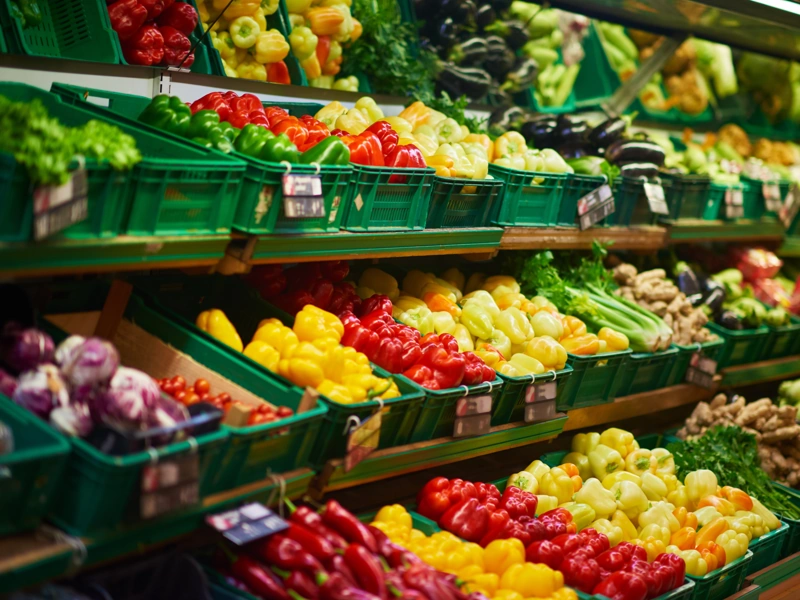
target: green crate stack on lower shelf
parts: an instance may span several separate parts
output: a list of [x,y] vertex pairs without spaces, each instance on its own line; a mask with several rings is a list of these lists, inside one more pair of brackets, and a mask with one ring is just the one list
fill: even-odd
[[789,525],[782,522],[779,528],[769,532],[750,542],[748,549],[753,553],[753,557],[746,570],[747,575],[753,574],[774,564],[783,558],[783,551],[789,532]]
[[763,325],[757,329],[730,330],[713,323],[707,323],[707,328],[724,340],[724,345],[718,360],[718,369],[756,362],[761,360],[769,333],[769,328]]
[[498,373],[498,377],[503,381],[502,390],[493,404],[491,425],[495,426],[524,421],[528,390],[532,385],[555,380],[557,393],[556,398],[563,394],[572,372],[572,368],[566,364],[563,369],[548,372],[538,375],[527,375],[519,377],[511,377]]
[[688,368],[692,357],[695,353],[700,352],[706,357],[718,362],[719,358],[724,346],[724,341],[720,339],[699,344],[689,345],[684,346],[675,344],[672,345],[677,351],[669,377],[665,385],[670,386],[677,385],[683,383]]
[[36,528],[46,514],[59,492],[59,484],[67,463],[70,447],[68,442],[37,416],[0,394],[0,423],[10,430],[13,450],[2,455],[0,459],[4,472],[0,480],[0,536]]
[[763,193],[763,182],[743,175],[739,176],[744,187],[743,200],[744,219],[757,220],[763,216],[765,212],[765,201]]
[[504,182],[504,190],[496,221],[497,225],[512,226],[552,226],[557,225],[564,188],[567,182],[567,174],[537,173],[490,164],[488,169],[491,176]]
[[726,201],[729,189],[739,189],[743,190],[741,183],[734,186],[722,185],[712,182],[709,191],[702,218],[705,220],[715,220],[719,219],[726,220],[734,220],[728,218],[726,214]]
[[490,226],[497,213],[503,194],[503,183],[495,179],[473,180],[461,178],[449,178],[434,176],[431,195],[425,227],[429,229],[449,228],[484,227]]
[[763,347],[763,353],[760,360],[770,360],[788,357],[800,353],[800,318],[790,315],[790,324],[777,327],[768,326],[769,332]]
[[577,220],[577,211],[578,201],[587,194],[609,182],[606,176],[600,176],[582,175],[570,173],[565,184],[560,208],[558,213],[557,226],[575,227]]
[[688,175],[664,173],[660,175],[662,181],[670,181],[670,185],[665,191],[666,200],[670,210],[669,218],[673,220],[686,219],[702,219],[707,205],[711,184],[710,177],[701,175]]
[[617,390],[618,397],[646,392],[665,387],[668,382],[678,354],[678,348],[669,348],[669,349],[653,353],[644,353],[634,352],[629,355],[618,376],[620,381]]
[[[657,217],[651,210],[644,189],[643,180],[624,177],[617,177],[612,186],[615,204],[615,212],[604,219],[604,225],[609,226],[618,226],[625,227],[633,225],[652,225],[656,223]],[[664,181],[660,181],[663,187],[667,188],[669,183]]]
[[619,385],[619,375],[627,362],[631,354],[630,350],[583,356],[568,354],[567,364],[571,367],[573,372],[563,390],[559,390],[559,395],[557,399],[557,409],[561,412],[578,408],[583,408],[612,402],[617,395],[617,389]]

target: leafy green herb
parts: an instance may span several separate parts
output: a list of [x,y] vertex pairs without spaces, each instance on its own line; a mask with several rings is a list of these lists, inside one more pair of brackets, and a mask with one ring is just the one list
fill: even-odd
[[769,510],[786,517],[800,520],[800,509],[790,502],[787,496],[773,486],[768,476],[761,468],[757,450],[757,442],[754,436],[735,426],[724,427],[718,426],[711,429],[699,439],[670,443],[666,449],[673,453],[678,476],[682,479],[690,472],[701,469],[708,469],[715,473],[720,485],[736,487],[743,490],[763,503]]
[[427,100],[417,95],[417,99],[425,103],[427,106],[444,114],[448,117],[454,119],[458,124],[467,126],[470,131],[477,133],[486,130],[488,119],[479,119],[475,117],[466,117],[465,110],[468,105],[469,101],[467,97],[463,95],[454,101],[446,92],[442,91],[438,97],[432,97]]
[[350,13],[361,22],[363,29],[362,35],[348,47],[344,55],[342,70],[344,74],[353,75],[362,72],[367,76],[375,92],[404,96],[411,90],[424,101],[433,98],[433,80],[431,75],[434,71],[436,57],[431,51],[420,48],[415,52],[410,42],[418,37],[416,24],[402,21],[398,3],[394,0],[353,0]]

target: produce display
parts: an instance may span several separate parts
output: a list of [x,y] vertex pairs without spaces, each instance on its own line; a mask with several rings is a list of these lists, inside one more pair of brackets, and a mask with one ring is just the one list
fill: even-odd
[[107,5],[111,27],[117,34],[121,43],[123,56],[128,63],[133,65],[154,66],[191,67],[194,62],[193,44],[190,38],[197,26],[198,14],[192,4],[173,0],[149,1],[127,0],[117,0]]

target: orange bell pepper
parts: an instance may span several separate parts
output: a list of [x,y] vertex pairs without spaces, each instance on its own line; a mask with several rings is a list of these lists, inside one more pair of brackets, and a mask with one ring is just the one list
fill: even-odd
[[579,355],[594,355],[598,353],[600,348],[599,338],[593,334],[584,334],[576,337],[570,337],[566,339],[562,339],[560,343],[568,353]]
[[583,482],[581,477],[577,466],[570,463],[566,463],[558,466],[569,475],[569,476],[573,483],[573,489],[575,493],[580,490],[582,486]]
[[692,512],[688,511],[685,507],[681,506],[676,508],[673,512],[673,516],[675,516],[681,527],[688,527],[695,530],[697,529],[698,521],[696,515]]
[[717,557],[711,552],[707,550],[700,552],[701,558],[706,562],[707,568],[707,573],[710,573],[718,568],[719,568]]
[[437,292],[428,292],[423,295],[423,300],[432,312],[447,312],[455,318],[459,317],[461,313],[461,309],[458,305],[442,294]]
[[[700,552],[702,557],[708,562],[706,555],[710,555],[714,557],[716,561],[716,568],[722,568],[726,563],[726,556],[724,548],[712,541],[696,546],[696,549]],[[713,570],[709,565],[709,571]]]
[[753,507],[753,502],[751,497],[747,493],[740,489],[729,486],[724,486],[722,489],[722,497],[728,500],[735,506],[737,510],[751,511]]
[[710,542],[714,542],[719,535],[726,531],[729,527],[727,521],[722,517],[718,517],[713,520],[701,528],[697,534],[696,539],[696,543],[697,547],[701,547]]
[[703,498],[698,502],[697,507],[699,509],[708,506],[715,508],[718,512],[724,516],[732,516],[737,510],[733,503],[726,499],[710,495]]
[[431,112],[430,108],[420,101],[416,101],[404,109],[398,116],[410,122],[413,128],[420,124],[428,118]]
[[572,337],[576,337],[584,335],[588,332],[585,323],[576,317],[569,315],[563,317],[562,321],[564,333],[561,339]]
[[696,531],[690,527],[683,527],[671,535],[670,541],[670,545],[675,545],[681,550],[690,550],[695,548],[696,538]]

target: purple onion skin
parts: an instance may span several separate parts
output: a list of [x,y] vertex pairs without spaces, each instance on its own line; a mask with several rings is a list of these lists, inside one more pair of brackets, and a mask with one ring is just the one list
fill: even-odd
[[52,338],[44,332],[36,328],[20,329],[13,327],[7,327],[4,331],[3,350],[3,361],[13,372],[20,373],[34,369],[40,364],[52,362],[54,357],[54,344]]
[[54,408],[68,406],[70,402],[69,392],[56,366],[51,364],[43,364],[32,370],[23,372],[19,377],[18,384],[11,398],[18,404],[24,407],[43,419],[47,419]]

